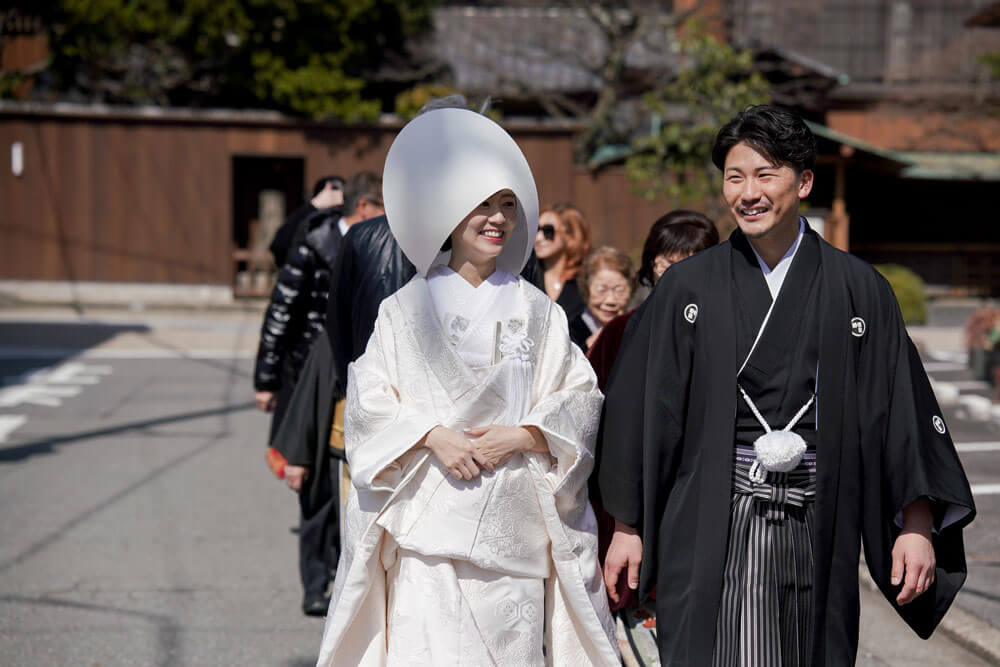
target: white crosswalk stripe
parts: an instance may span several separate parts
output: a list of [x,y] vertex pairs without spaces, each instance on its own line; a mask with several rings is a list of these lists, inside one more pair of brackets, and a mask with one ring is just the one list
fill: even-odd
[[926,371],[929,372],[954,371],[966,370],[966,365],[960,363],[945,361],[928,361],[923,364]]
[[986,442],[972,442],[956,443],[956,449],[959,453],[972,452],[985,452],[1000,451],[1000,441],[988,441]]
[[9,435],[21,426],[27,421],[27,417],[23,415],[0,415],[0,443],[6,442]]
[[0,391],[0,408],[8,408],[24,404],[32,404],[50,407],[57,407],[62,404],[62,399],[78,395],[82,389],[77,386],[62,386],[56,385],[52,386],[39,384],[26,384],[7,387]]

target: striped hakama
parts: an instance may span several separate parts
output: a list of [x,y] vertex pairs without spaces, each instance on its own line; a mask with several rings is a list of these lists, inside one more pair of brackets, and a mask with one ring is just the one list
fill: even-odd
[[754,484],[748,475],[754,459],[754,449],[741,445],[736,448],[733,477],[733,493],[724,581],[717,622],[713,667],[791,667],[808,665],[813,635],[812,592],[813,570],[812,538],[816,481],[815,450],[808,450],[797,468],[788,473],[768,472],[763,484]]

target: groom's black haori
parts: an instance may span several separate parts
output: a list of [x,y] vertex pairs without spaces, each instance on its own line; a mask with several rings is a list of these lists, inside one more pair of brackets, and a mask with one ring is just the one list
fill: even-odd
[[[868,264],[834,248],[806,228],[774,302],[749,240],[739,229],[725,242],[671,267],[659,281],[622,348],[608,385],[598,462],[601,494],[608,513],[639,531],[644,549],[638,592],[643,599],[656,586],[658,629],[662,665],[843,665],[855,662],[858,640],[858,565],[862,541],[870,573],[888,600],[921,638],[929,637],[967,577],[961,530],[976,514],[970,489],[918,354],[907,334],[891,286]],[[935,583],[911,603],[899,607],[894,600],[900,588],[889,583],[893,544],[901,531],[896,520],[903,508],[921,497],[929,501],[934,518]],[[719,133],[716,164],[741,140],[771,162],[800,170],[812,168],[811,134],[800,118],[766,107],[748,112],[770,116],[748,133],[745,113]],[[765,430],[736,386],[742,386],[770,427],[781,430],[815,394],[815,401],[794,427],[809,449],[791,473],[769,473],[763,485],[750,481],[754,442]]]

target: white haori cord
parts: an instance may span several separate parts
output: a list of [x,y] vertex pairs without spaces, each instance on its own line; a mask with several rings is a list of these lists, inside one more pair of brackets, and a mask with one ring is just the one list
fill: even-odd
[[765,430],[765,434],[753,442],[756,458],[749,471],[749,479],[756,484],[761,484],[766,480],[767,472],[789,472],[797,467],[807,448],[807,444],[801,436],[791,430],[806,413],[815,400],[815,393],[809,399],[781,431],[773,431],[742,386],[738,385],[739,391],[753,414]]

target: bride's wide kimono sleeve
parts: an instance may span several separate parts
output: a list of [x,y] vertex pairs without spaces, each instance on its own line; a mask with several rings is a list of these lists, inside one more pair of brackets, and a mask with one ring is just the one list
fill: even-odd
[[345,432],[346,454],[350,466],[353,484],[360,489],[391,491],[398,485],[401,468],[399,461],[422,437],[439,423],[434,415],[410,403],[400,403],[401,383],[415,380],[406,376],[409,369],[416,373],[418,365],[409,365],[399,357],[399,346],[410,338],[399,335],[408,323],[383,302],[365,353],[349,366],[345,412]]
[[[596,518],[587,499],[587,483],[594,464],[594,449],[603,399],[594,371],[578,347],[570,341],[566,317],[560,307],[552,305],[547,316],[547,323],[537,351],[531,408],[519,424],[537,427],[545,437],[549,448],[551,464],[536,483],[552,542],[552,561],[558,575],[548,581],[548,597],[551,601],[551,648],[556,664],[619,664],[613,624],[597,558]],[[582,633],[574,630],[574,625],[589,629]]]
[[551,485],[561,512],[571,507],[581,507],[585,498],[587,481],[594,464],[594,449],[603,399],[592,367],[578,347],[570,341],[566,317],[561,307],[549,308],[547,322],[537,353],[530,411],[521,421],[520,425],[537,427],[545,437],[554,463],[545,476]]

